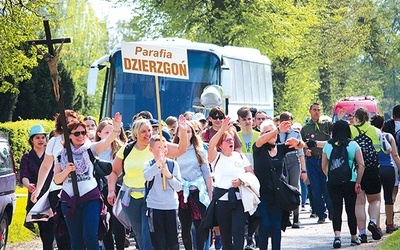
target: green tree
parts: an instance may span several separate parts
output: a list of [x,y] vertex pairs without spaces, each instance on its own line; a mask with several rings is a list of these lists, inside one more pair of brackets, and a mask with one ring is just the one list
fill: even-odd
[[[64,45],[60,59],[64,64],[67,71],[71,72],[71,76],[73,80],[75,90],[72,108],[78,111],[82,114],[88,114],[96,116],[100,111],[101,94],[94,97],[89,97],[86,93],[86,87],[89,68],[92,62],[108,53],[108,43],[109,39],[105,20],[100,20],[95,14],[88,1],[84,0],[69,0],[63,5],[64,1],[60,1],[55,10],[56,15],[52,17],[54,24],[54,37],[71,37],[73,43]],[[100,85],[97,93],[101,93],[102,87]]]
[[0,104],[3,111],[0,117],[0,121],[7,121],[11,119],[19,91],[18,87],[21,82],[31,78],[30,69],[36,66],[36,58],[27,52],[27,40],[34,39],[36,30],[35,27],[41,22],[42,10],[46,6],[49,13],[51,10],[51,3],[47,0],[27,1],[5,0],[0,2],[0,25],[1,29],[0,36],[0,91],[1,99]]
[[369,69],[369,74],[373,74],[374,78],[373,78],[377,83],[376,87],[382,96],[378,96],[380,101],[380,106],[382,113],[387,114],[388,119],[393,106],[395,106],[400,98],[400,91],[398,91],[400,65],[400,1],[396,0],[387,0],[385,1],[376,1],[374,11],[372,18],[365,20],[371,28],[368,38],[368,42],[364,48],[363,60],[361,66]]
[[[83,113],[97,114],[101,96],[87,97],[86,90],[87,73],[92,61],[106,54],[108,37],[105,22],[100,22],[91,8],[89,2],[81,0],[73,0],[65,2],[61,1],[40,0],[34,1],[20,1],[6,0],[0,2],[0,25],[2,32],[0,32],[0,62],[2,66],[0,70],[0,93],[3,97],[0,102],[3,108],[2,116],[0,116],[0,122],[12,118],[17,119],[22,113],[20,108],[17,114],[13,115],[15,106],[22,107],[27,103],[20,105],[16,104],[20,86],[24,91],[28,88],[21,87],[32,77],[31,69],[37,66],[36,50],[32,47],[27,53],[27,41],[44,38],[42,18],[50,19],[52,37],[72,37],[72,44],[65,44],[61,53],[59,64],[60,75],[64,74],[63,71],[70,72],[74,83],[74,87],[68,87],[64,98],[66,105]],[[44,77],[31,85],[36,87],[43,82]],[[49,100],[42,100],[34,99],[35,103],[45,103]],[[48,98],[48,95],[38,95],[34,98]],[[53,116],[55,112],[50,110],[46,117]],[[48,50],[45,46],[41,46],[44,52]],[[47,109],[42,107],[33,107],[33,109]],[[61,69],[62,61],[66,69]],[[28,112],[21,116],[29,116]],[[18,99],[23,102],[28,99]],[[56,104],[51,107],[57,108]]]
[[257,48],[264,54],[268,55],[273,63],[273,72],[275,107],[277,113],[287,110],[296,110],[296,116],[302,119],[308,116],[308,105],[314,101],[320,102],[326,114],[330,114],[334,103],[340,98],[351,95],[372,95],[382,100],[382,106],[394,102],[399,69],[399,0],[382,0],[378,1],[362,0],[352,1],[344,0],[334,1],[300,0],[296,1],[280,0],[269,0],[240,1],[228,0],[210,1],[136,0],[131,22],[122,24],[125,40],[137,40],[143,38],[170,37],[179,37],[197,41],[215,43],[219,45],[233,45]]
[[[132,20],[121,25],[126,40],[137,40],[142,37],[153,38],[160,37],[177,36],[201,42],[214,43],[222,46],[231,45],[257,48],[264,54],[268,55],[273,63],[273,70],[275,105],[277,110],[281,110],[280,104],[283,100],[286,85],[288,81],[288,73],[294,61],[299,60],[310,52],[301,48],[304,36],[310,32],[311,27],[316,24],[317,20],[314,1],[307,1],[307,3],[277,0],[267,1],[258,0],[252,1],[221,0],[217,1],[160,1],[154,0],[152,1],[135,1],[136,7]],[[129,27],[132,32],[128,33]]]

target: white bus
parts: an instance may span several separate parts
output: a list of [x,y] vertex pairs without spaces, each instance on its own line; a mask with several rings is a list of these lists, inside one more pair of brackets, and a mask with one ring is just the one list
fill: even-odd
[[[228,115],[236,119],[236,111],[243,106],[253,107],[267,112],[269,116],[273,118],[273,92],[270,60],[255,49],[229,46],[221,47],[217,45],[193,42],[182,39],[160,39],[156,40],[140,42],[141,44],[185,48],[187,53],[189,72],[189,79],[185,80],[173,78],[159,77],[159,85],[162,120],[171,115],[176,117],[188,111],[207,113],[207,109],[220,104]],[[100,117],[111,116],[116,112],[120,112],[123,116],[123,124],[126,129],[131,125],[133,116],[143,110],[148,110],[157,118],[157,112],[154,76],[148,75],[128,73],[123,72],[121,52],[121,46],[117,45],[112,51],[110,55],[105,56],[93,62],[89,71],[87,92],[90,96],[95,94],[98,75],[99,70],[106,68],[107,72],[103,87]],[[212,90],[218,89],[220,96],[216,103],[207,98],[207,94],[216,92]],[[220,86],[213,88],[205,88],[211,85]]]

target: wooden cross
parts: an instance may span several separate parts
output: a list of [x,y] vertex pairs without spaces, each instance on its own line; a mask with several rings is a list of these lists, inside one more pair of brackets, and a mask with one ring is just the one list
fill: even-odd
[[52,39],[48,20],[43,20],[46,38],[45,40],[34,40],[28,41],[29,45],[40,44],[46,44],[48,48],[49,54],[55,56],[54,54],[54,50],[53,45],[59,43],[70,43],[72,39],[68,38],[62,38]]
[[[55,96],[59,106],[59,109],[63,131],[64,139],[64,146],[67,152],[68,161],[73,163],[72,151],[70,146],[69,133],[67,127],[67,123],[65,115],[65,109],[62,97],[60,93],[58,81],[59,77],[57,65],[59,55],[61,50],[64,43],[70,43],[72,39],[68,38],[52,39],[49,25],[48,20],[43,20],[45,29],[46,39],[44,40],[34,40],[28,41],[29,45],[33,45],[44,58],[47,62],[49,67],[51,80],[53,85]],[[77,183],[77,179],[75,171],[70,173],[73,187],[74,195],[75,196],[79,197],[79,192]],[[49,53],[44,53],[41,49],[37,47],[37,44],[47,44]],[[62,43],[55,54],[54,50],[53,45],[57,43]]]

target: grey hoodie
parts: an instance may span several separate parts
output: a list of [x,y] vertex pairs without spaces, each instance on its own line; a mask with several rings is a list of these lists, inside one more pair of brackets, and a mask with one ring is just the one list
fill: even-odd
[[153,161],[146,162],[144,169],[144,177],[147,181],[151,181],[154,177],[154,182],[152,187],[147,195],[146,201],[147,203],[147,207],[150,208],[162,210],[171,210],[178,209],[179,202],[177,192],[181,190],[182,188],[180,169],[178,163],[173,160],[167,159],[167,161],[172,161],[174,165],[173,172],[173,178],[170,179],[166,178],[167,184],[167,190],[163,191],[162,181],[161,170],[157,167],[155,163],[151,165],[149,164]]

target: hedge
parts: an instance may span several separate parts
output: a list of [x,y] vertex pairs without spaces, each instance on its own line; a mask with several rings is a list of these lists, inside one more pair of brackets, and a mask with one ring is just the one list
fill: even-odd
[[37,125],[42,125],[46,132],[50,133],[55,127],[54,121],[50,120],[41,120],[35,119],[33,120],[24,120],[13,122],[0,123],[0,131],[2,131],[6,134],[8,134],[9,143],[13,152],[17,170],[19,173],[19,167],[21,158],[23,154],[32,149],[28,141],[29,132],[32,126]]

